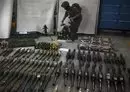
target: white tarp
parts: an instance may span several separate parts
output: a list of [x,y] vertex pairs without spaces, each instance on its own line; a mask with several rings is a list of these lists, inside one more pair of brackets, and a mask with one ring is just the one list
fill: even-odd
[[13,0],[0,0],[0,38],[9,38],[10,34],[11,26],[12,16],[13,4]]
[[[62,2],[67,1],[70,3],[71,6],[73,3],[77,3],[81,6],[82,10],[83,19],[80,26],[78,33],[93,34],[95,34],[97,26],[98,13],[99,11],[100,0],[60,0],[60,4],[59,17],[58,31],[61,31],[62,29],[61,25],[60,27],[61,23],[61,22],[63,18],[65,11],[61,6]],[[68,23],[68,19],[67,18],[65,22],[66,24]]]
[[51,30],[52,32],[53,27],[54,9],[56,2],[56,0],[18,0],[17,18],[17,32],[31,32],[35,31],[42,32],[44,31],[42,29],[44,25],[47,25],[49,33]]

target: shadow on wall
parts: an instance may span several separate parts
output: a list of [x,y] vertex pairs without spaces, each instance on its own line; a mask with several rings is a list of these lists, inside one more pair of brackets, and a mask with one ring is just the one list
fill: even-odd
[[82,14],[83,18],[81,23],[80,26],[79,30],[84,30],[85,31],[87,29],[90,17],[89,12],[86,6],[81,6],[82,8]]
[[36,31],[41,32],[39,33],[43,33],[43,30],[41,26],[39,25],[36,26]]

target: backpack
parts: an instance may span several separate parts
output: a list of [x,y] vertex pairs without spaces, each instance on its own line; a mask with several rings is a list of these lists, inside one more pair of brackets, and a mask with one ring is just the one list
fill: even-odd
[[82,9],[78,3],[75,3],[71,6],[75,8],[76,7],[79,11],[81,14]]

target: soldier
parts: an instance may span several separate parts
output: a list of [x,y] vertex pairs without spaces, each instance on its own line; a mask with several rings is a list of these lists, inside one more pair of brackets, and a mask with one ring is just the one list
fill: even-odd
[[81,11],[82,10],[80,6],[78,5],[80,4],[74,3],[71,7],[68,1],[64,1],[61,6],[62,7],[66,10],[64,17],[62,21],[62,24],[64,24],[64,20],[68,17],[70,20],[70,27],[69,25],[70,30],[71,40],[73,41],[77,39],[78,38],[77,34],[80,24],[82,20],[82,16]]

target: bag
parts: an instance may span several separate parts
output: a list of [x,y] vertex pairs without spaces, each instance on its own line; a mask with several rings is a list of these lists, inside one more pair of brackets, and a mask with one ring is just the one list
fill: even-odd
[[76,7],[79,11],[81,14],[82,9],[78,3],[75,3],[71,6],[75,8]]

